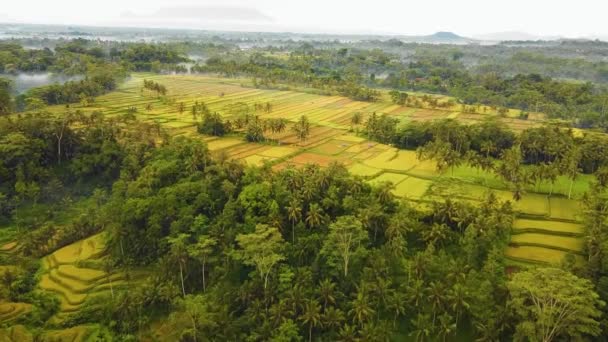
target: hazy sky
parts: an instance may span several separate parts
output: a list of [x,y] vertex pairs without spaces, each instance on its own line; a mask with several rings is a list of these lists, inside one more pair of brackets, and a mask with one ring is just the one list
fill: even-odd
[[0,10],[0,22],[12,22],[163,27],[261,31],[281,31],[357,33],[429,34],[438,31],[450,31],[469,36],[486,33],[513,31],[520,31],[541,35],[577,37],[582,36],[608,36],[608,0],[579,0],[575,1],[555,0],[365,0],[248,0],[35,0],[4,0]]

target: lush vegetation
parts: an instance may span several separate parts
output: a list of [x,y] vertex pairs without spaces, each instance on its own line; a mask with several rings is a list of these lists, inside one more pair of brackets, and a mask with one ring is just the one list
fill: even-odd
[[[596,85],[567,83],[542,76],[480,75],[464,66],[456,50],[447,60],[431,55],[406,64],[379,50],[324,49],[298,44],[286,55],[268,47],[268,55],[204,45],[214,56],[193,70],[248,77],[243,86],[220,79],[132,74],[120,91],[113,92],[131,71],[157,71],[156,66],[178,67],[189,44],[117,43],[101,49],[90,41],[78,40],[60,44],[56,49],[28,52],[10,43],[2,57],[16,70],[59,68],[67,57],[85,60],[83,80],[33,89],[14,99],[8,82],[0,82],[0,211],[0,325],[0,338],[25,340],[63,338],[109,340],[387,341],[396,339],[433,340],[598,340],[607,335],[608,276],[604,262],[607,251],[608,141],[603,132],[571,129],[569,123],[585,126],[570,110],[586,109],[598,115],[603,92]],[[568,120],[559,124],[537,121],[534,126],[513,131],[507,123],[529,120],[509,118],[509,106],[527,111],[539,96],[557,111],[541,110]],[[455,99],[405,92],[412,89],[454,94],[468,114],[483,114],[483,103],[497,107],[480,122],[472,125],[449,117],[459,105]],[[399,120],[415,112],[427,110],[444,115],[442,120]],[[241,163],[257,153],[266,153],[274,163]],[[540,247],[547,255],[525,257]],[[567,190],[555,196],[554,185],[564,185]],[[303,92],[272,90],[287,85]]]

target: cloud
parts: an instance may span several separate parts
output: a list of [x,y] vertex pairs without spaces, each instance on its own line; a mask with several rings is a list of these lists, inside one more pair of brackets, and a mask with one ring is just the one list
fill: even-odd
[[120,18],[127,19],[162,20],[200,20],[222,22],[228,21],[235,22],[263,22],[267,23],[275,21],[274,19],[258,10],[253,8],[241,7],[211,6],[207,7],[193,6],[177,6],[162,8],[151,14],[140,15],[131,11],[123,12]]

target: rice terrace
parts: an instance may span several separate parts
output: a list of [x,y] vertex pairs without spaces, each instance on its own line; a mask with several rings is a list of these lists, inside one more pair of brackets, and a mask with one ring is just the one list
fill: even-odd
[[[362,113],[361,124],[371,113],[386,114],[402,122],[453,119],[469,123],[481,122],[489,117],[496,118],[515,130],[542,125],[542,114],[536,114],[535,119],[523,121],[516,118],[516,110],[504,117],[489,108],[480,109],[481,114],[463,114],[457,105],[442,109],[415,108],[393,104],[385,93],[381,101],[372,103],[356,101],[340,96],[326,96],[298,90],[277,90],[255,89],[248,79],[233,79],[210,76],[134,74],[119,90],[99,97],[85,107],[73,105],[73,110],[80,109],[86,112],[100,111],[109,117],[122,115],[135,107],[138,119],[166,127],[172,135],[198,136],[195,126],[200,120],[188,110],[197,103],[205,104],[210,111],[219,113],[228,120],[237,116],[235,109],[246,112],[261,104],[271,103],[272,111],[257,110],[256,115],[263,119],[282,118],[294,123],[301,115],[307,116],[311,124],[310,134],[305,141],[300,141],[294,132],[288,130],[269,134],[272,143],[250,143],[238,135],[221,137],[201,136],[211,151],[256,166],[267,164],[277,169],[293,166],[303,166],[310,163],[326,166],[333,162],[344,163],[350,172],[366,179],[371,183],[391,182],[394,186],[393,194],[420,203],[447,193],[456,198],[476,201],[482,199],[487,191],[492,191],[502,200],[512,200],[512,195],[505,185],[493,175],[480,173],[472,167],[462,166],[445,175],[439,174],[432,160],[419,161],[415,151],[401,150],[391,146],[371,141],[355,133],[359,128],[352,124],[351,119],[354,113]],[[564,177],[560,177],[549,196],[549,184],[542,184],[539,193],[532,186],[527,195],[513,205],[521,218],[515,222],[512,243],[504,252],[518,267],[530,263],[557,264],[568,254],[578,255],[582,247],[579,197],[588,189],[588,177],[582,176],[574,184],[574,199],[567,199],[569,183]],[[165,98],[142,88],[144,79],[162,83],[169,91]],[[49,110],[64,110],[60,105]],[[448,99],[439,97],[440,102]]]

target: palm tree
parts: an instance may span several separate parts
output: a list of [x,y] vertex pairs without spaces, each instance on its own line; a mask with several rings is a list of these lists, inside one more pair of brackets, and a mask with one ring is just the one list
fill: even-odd
[[446,224],[440,224],[434,223],[431,227],[431,229],[427,229],[422,232],[422,237],[427,243],[434,244],[438,242],[441,244],[443,240],[447,240],[449,229]]
[[290,200],[289,206],[287,207],[288,217],[292,224],[292,243],[295,243],[295,225],[297,221],[301,220],[302,215],[302,211],[300,202],[299,202],[295,197]]
[[316,300],[312,299],[307,301],[306,301],[302,315],[299,318],[303,323],[308,324],[309,330],[309,341],[312,341],[312,331],[313,327],[321,326],[321,320],[320,305]]
[[317,182],[319,189],[323,190],[326,189],[329,184],[330,180],[330,174],[324,170],[321,170],[317,175]]
[[357,292],[357,297],[352,303],[352,309],[348,312],[353,318],[353,322],[357,323],[361,325],[371,317],[375,312],[371,306],[366,295],[361,290]]
[[338,341],[343,342],[353,342],[357,341],[356,332],[356,331],[355,327],[350,325],[346,324],[339,330],[338,335]]
[[278,326],[286,320],[293,315],[293,311],[292,311],[288,302],[286,299],[281,299],[280,301],[274,304],[270,307],[269,312],[275,326]]
[[335,296],[335,292],[336,284],[330,280],[326,279],[320,282],[318,291],[320,296],[323,301],[324,307],[323,305],[324,310],[326,309],[328,304],[335,304],[336,300]]
[[428,298],[432,306],[433,318],[433,327],[435,324],[436,313],[441,309],[445,298],[443,285],[440,283],[432,281],[429,285],[427,290],[428,294]]
[[322,222],[323,218],[323,211],[318,204],[314,203],[309,205],[309,209],[307,213],[306,222],[310,228],[318,227]]
[[[374,293],[377,298],[378,302],[381,303],[384,308],[387,308],[388,299],[394,291],[391,288],[391,280],[379,277],[377,277],[375,282],[373,286]],[[377,312],[379,320],[380,309],[378,309]]]
[[399,316],[404,314],[406,310],[406,294],[399,291],[393,291],[388,299],[388,304],[387,308],[394,313],[393,322],[393,327],[396,327],[396,321]]
[[382,333],[381,329],[380,331],[380,326],[373,322],[366,322],[362,327],[359,332],[362,341],[382,341],[379,337]]
[[440,316],[439,317],[439,324],[438,328],[439,330],[439,334],[442,338],[443,341],[446,341],[446,338],[450,335],[455,332],[456,328],[456,324],[453,320],[453,319],[449,314],[445,313]]
[[296,285],[290,289],[287,294],[288,298],[288,301],[291,307],[291,309],[294,315],[298,313],[300,308],[302,307],[304,302],[303,293],[302,289],[300,285]]
[[393,184],[389,182],[385,182],[380,184],[376,187],[376,195],[378,200],[381,205],[385,205],[389,204],[392,200],[394,196],[392,192],[394,188]]
[[430,318],[428,314],[419,313],[414,321],[413,319],[411,324],[415,327],[410,334],[411,336],[415,336],[416,341],[430,340],[430,337],[433,336],[434,324],[430,323]]
[[448,293],[448,298],[451,303],[451,307],[454,312],[456,316],[455,318],[455,322],[457,325],[462,310],[469,308],[469,303],[465,300],[468,296],[466,289],[462,284],[456,283],[452,288],[449,294]]
[[183,271],[188,257],[188,253],[186,245],[187,240],[190,236],[187,234],[180,234],[174,238],[168,238],[168,241],[171,247],[170,252],[173,258],[178,261],[179,267],[182,293],[184,298],[186,296],[184,282],[184,278]]
[[303,114],[300,119],[292,126],[292,129],[300,141],[300,143],[304,142],[310,133],[310,124],[307,117]]
[[323,315],[323,325],[330,329],[336,329],[344,322],[345,318],[344,312],[338,308],[331,306],[326,309]]
[[415,307],[418,307],[421,303],[426,297],[424,291],[424,284],[423,280],[419,279],[415,279],[411,284],[407,286],[407,293],[409,302],[414,304]]
[[351,126],[358,127],[359,123],[360,125],[362,121],[362,116],[361,112],[354,112],[351,118]]
[[313,182],[311,178],[307,177],[307,179],[304,183],[301,190],[304,201],[305,200],[309,203],[313,198],[317,189],[317,185]]

